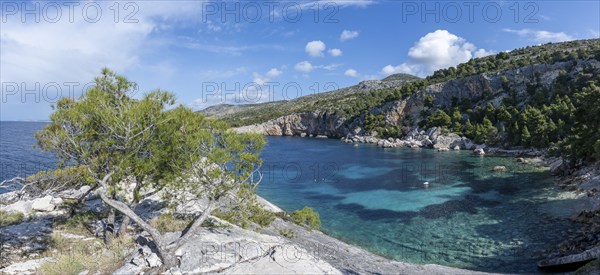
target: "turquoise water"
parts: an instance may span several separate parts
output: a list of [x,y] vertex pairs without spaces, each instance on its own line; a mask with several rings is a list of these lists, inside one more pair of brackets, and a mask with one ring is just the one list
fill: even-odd
[[[290,212],[308,205],[320,212],[323,232],[392,259],[416,263],[434,263],[477,270],[501,272],[536,272],[535,262],[539,257],[538,251],[555,246],[565,238],[565,231],[572,225],[566,218],[580,202],[569,198],[556,189],[548,172],[514,162],[512,158],[488,157],[481,158],[466,152],[439,152],[421,149],[383,149],[364,144],[357,146],[334,140],[282,137],[268,139],[268,144],[261,155],[265,161],[263,168],[265,177],[258,190],[259,194]],[[28,122],[0,122],[0,179],[29,175],[41,170],[54,168],[56,161],[51,154],[43,153],[31,146],[35,144],[34,133],[47,124]],[[509,173],[489,172],[496,165],[506,165]],[[431,182],[427,187],[422,183],[426,181]]]
[[[570,205],[572,199],[562,199],[548,172],[535,166],[516,163],[511,157],[479,157],[465,151],[440,152],[424,149],[384,149],[364,144],[357,146],[334,140],[282,137],[268,138],[268,145],[263,152],[265,177],[258,190],[259,194],[287,211],[293,211],[307,205],[320,212],[323,232],[392,259],[416,263],[433,263],[476,270],[502,272],[536,272],[535,262],[539,259],[541,250],[555,246],[566,238],[566,229],[573,225],[565,218],[571,211],[564,205]],[[499,173],[490,171],[497,165],[506,165],[510,172]]]

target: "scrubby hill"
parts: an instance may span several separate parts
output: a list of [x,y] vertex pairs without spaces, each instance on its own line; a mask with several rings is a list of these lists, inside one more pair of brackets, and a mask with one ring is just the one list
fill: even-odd
[[204,114],[226,120],[234,126],[240,126],[263,122],[296,112],[301,112],[319,110],[319,106],[327,102],[338,102],[339,99],[351,105],[351,100],[358,94],[366,94],[372,91],[383,90],[403,85],[404,84],[421,79],[418,77],[406,74],[392,75],[381,81],[377,80],[371,80],[363,81],[356,85],[329,92],[309,95],[287,101],[286,100],[255,104],[236,105],[222,104],[209,107],[200,111]]
[[333,137],[352,135],[370,135],[382,137],[401,137],[416,127],[426,128],[441,127],[447,132],[453,132],[467,137],[478,143],[500,146],[519,146],[544,148],[576,158],[600,158],[600,46],[600,39],[549,44],[523,48],[482,58],[478,58],[451,68],[439,70],[425,79],[416,79],[400,75],[391,76],[381,81],[365,81],[355,86],[332,92],[308,96],[289,101],[244,106],[233,112],[222,112],[217,115],[236,126],[251,125],[243,130],[260,132],[271,135],[325,135]]

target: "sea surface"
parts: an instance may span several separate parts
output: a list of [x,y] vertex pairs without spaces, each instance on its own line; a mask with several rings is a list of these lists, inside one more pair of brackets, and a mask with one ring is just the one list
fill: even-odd
[[[466,151],[439,152],[428,149],[384,149],[365,144],[356,145],[343,143],[338,140],[288,137],[269,137],[267,145],[262,154],[264,178],[258,189],[259,194],[287,211],[294,211],[308,205],[320,213],[323,232],[391,259],[415,263],[431,263],[483,271],[532,273],[537,271],[535,264],[544,249],[555,247],[567,237],[567,231],[572,225],[567,218],[581,201],[557,189],[548,170],[515,162],[512,157],[478,157]],[[0,180],[32,174],[41,170],[54,168],[56,160],[51,154],[41,152],[33,147],[35,140],[32,135],[46,123],[22,122],[0,122]],[[505,165],[509,172],[491,172],[495,165]]]

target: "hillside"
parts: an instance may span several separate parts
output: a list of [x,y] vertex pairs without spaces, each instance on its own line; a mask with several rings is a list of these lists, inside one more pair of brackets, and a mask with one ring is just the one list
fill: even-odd
[[286,100],[255,104],[236,105],[222,104],[212,106],[200,111],[206,115],[216,117],[228,121],[234,126],[240,126],[263,122],[282,116],[297,112],[301,112],[317,110],[325,102],[336,102],[339,100],[347,101],[352,99],[358,94],[387,89],[400,86],[404,84],[419,80],[419,77],[406,74],[394,74],[382,80],[371,80],[363,81],[356,85],[329,92],[309,95],[287,101]]
[[550,148],[552,152],[561,153],[574,157],[595,158],[600,157],[600,98],[600,39],[556,43],[518,49],[509,52],[471,60],[458,66],[436,71],[433,75],[423,79],[406,78],[406,76],[391,76],[381,81],[364,81],[355,86],[331,92],[303,97],[295,100],[225,108],[221,107],[208,108],[204,113],[216,115],[236,126],[252,125],[243,129],[271,135],[324,135],[332,137],[342,137],[350,135],[365,135],[386,138],[397,138],[405,136],[411,129],[440,127],[447,133],[452,132],[470,139],[477,143],[507,147],[520,146],[542,148]]

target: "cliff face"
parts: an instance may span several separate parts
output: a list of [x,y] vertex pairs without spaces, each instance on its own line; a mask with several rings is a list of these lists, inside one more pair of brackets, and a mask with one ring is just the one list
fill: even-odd
[[[572,77],[584,72],[600,73],[600,62],[595,59],[583,61],[558,62],[553,64],[537,64],[490,74],[479,74],[430,85],[405,99],[388,102],[381,106],[369,110],[369,114],[384,115],[387,125],[406,125],[415,126],[423,119],[422,112],[425,108],[423,99],[426,95],[434,97],[432,110],[449,107],[454,102],[466,98],[480,106],[490,103],[497,107],[501,105],[503,98],[509,96],[509,90],[515,92],[518,104],[522,106],[529,100],[530,96],[527,92],[527,85],[536,85],[550,89],[561,71]],[[325,135],[331,137],[344,137],[350,134],[357,135],[365,135],[364,129],[364,115],[353,118],[348,118],[321,112],[308,112],[306,113],[295,113],[262,123],[236,128],[240,132],[254,132],[272,136],[287,135]]]
[[297,113],[285,116],[259,124],[250,125],[236,128],[236,131],[241,132],[252,132],[272,136],[279,136],[322,135],[333,137],[343,136],[348,132],[348,128],[345,125],[346,119],[337,116],[319,112],[308,112],[304,113]]

